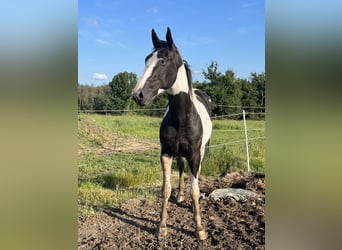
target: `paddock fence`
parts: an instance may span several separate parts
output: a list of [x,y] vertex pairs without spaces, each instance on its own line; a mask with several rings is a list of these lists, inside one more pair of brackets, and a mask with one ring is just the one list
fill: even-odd
[[[240,109],[242,111],[234,113],[223,115],[217,115],[213,114],[211,117],[213,121],[218,120],[225,120],[229,119],[241,121],[243,124],[243,129],[220,129],[216,130],[214,125],[213,132],[226,133],[241,133],[241,139],[214,144],[208,146],[210,150],[228,146],[234,146],[244,144],[245,146],[246,159],[247,171],[250,171],[250,167],[249,142],[253,141],[264,140],[266,139],[265,132],[265,128],[252,129],[248,129],[247,122],[248,116],[252,117],[257,114],[260,120],[260,116],[266,117],[265,107],[249,106],[238,106],[220,105],[216,105],[218,106],[228,108]],[[128,109],[119,109],[97,110],[78,110],[78,114],[84,114],[82,115],[93,114],[113,115],[117,116],[127,113],[138,113],[149,111],[163,111],[167,108],[163,107],[164,108],[150,108]],[[263,135],[249,138],[247,133],[255,131],[263,132]],[[151,153],[150,156],[152,157],[158,156]],[[155,139],[154,141],[159,143],[159,139]],[[259,112],[254,112],[254,110],[260,110]],[[247,110],[253,110],[252,112]]]

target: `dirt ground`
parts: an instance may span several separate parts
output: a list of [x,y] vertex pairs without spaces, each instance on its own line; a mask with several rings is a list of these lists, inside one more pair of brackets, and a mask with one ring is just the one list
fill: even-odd
[[[121,205],[104,212],[100,212],[95,215],[80,219],[78,223],[78,249],[82,250],[91,249],[265,249],[265,218],[264,214],[265,202],[265,175],[256,173],[235,172],[218,177],[202,177],[200,183],[200,189],[203,196],[200,200],[202,222],[206,230],[208,238],[202,242],[197,241],[194,234],[195,227],[192,214],[190,193],[188,187],[185,201],[181,204],[175,203],[175,197],[177,190],[173,189],[168,208],[169,215],[168,222],[168,236],[163,239],[156,239],[155,232],[159,222],[161,207],[161,197],[156,200],[140,199],[132,199]],[[250,190],[261,195],[261,199],[251,197],[246,200],[237,201],[232,197],[216,200],[207,197],[214,189],[229,187]]]

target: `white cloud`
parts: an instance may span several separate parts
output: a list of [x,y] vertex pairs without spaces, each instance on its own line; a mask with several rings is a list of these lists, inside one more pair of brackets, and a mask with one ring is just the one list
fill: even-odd
[[126,49],[129,47],[125,44],[120,42],[118,42],[115,44],[121,48]]
[[102,73],[94,73],[93,75],[93,79],[98,80],[106,80],[108,78],[106,74]]
[[244,9],[247,8],[250,8],[255,6],[259,3],[255,2],[248,2],[250,3],[245,3],[240,6]]
[[178,39],[179,43],[180,46],[189,47],[197,46],[208,45],[213,44],[215,41],[215,39],[211,37],[203,36],[199,36],[193,35],[195,36],[188,37],[184,39]]
[[113,44],[107,41],[102,39],[96,38],[95,40],[98,44],[103,45],[111,45]]
[[157,14],[159,11],[158,7],[152,7],[148,9],[147,9],[146,13],[149,14]]
[[92,18],[89,20],[91,24],[95,27],[98,27],[99,26],[99,22],[97,18],[93,17],[95,18]]
[[98,28],[100,25],[99,18],[95,17],[88,17],[80,19],[89,25],[95,28]]

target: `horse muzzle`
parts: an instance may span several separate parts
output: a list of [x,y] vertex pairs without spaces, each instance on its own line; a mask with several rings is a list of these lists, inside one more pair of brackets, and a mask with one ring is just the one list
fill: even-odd
[[144,97],[144,95],[142,91],[143,90],[137,90],[139,91],[134,91],[132,92],[132,96],[134,100],[137,104],[141,106],[145,106],[147,102],[146,101]]

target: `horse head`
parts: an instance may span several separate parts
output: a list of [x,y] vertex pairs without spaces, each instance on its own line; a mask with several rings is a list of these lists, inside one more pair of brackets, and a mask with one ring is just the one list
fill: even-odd
[[154,29],[152,29],[152,42],[154,47],[153,52],[148,55],[145,59],[145,69],[143,74],[137,84],[133,90],[132,95],[135,102],[142,106],[146,105],[148,103],[156,96],[160,93],[172,87],[177,77],[178,69],[183,65],[183,61],[179,52],[175,45],[172,37],[170,28],[167,28],[166,41],[160,40],[157,35]]

